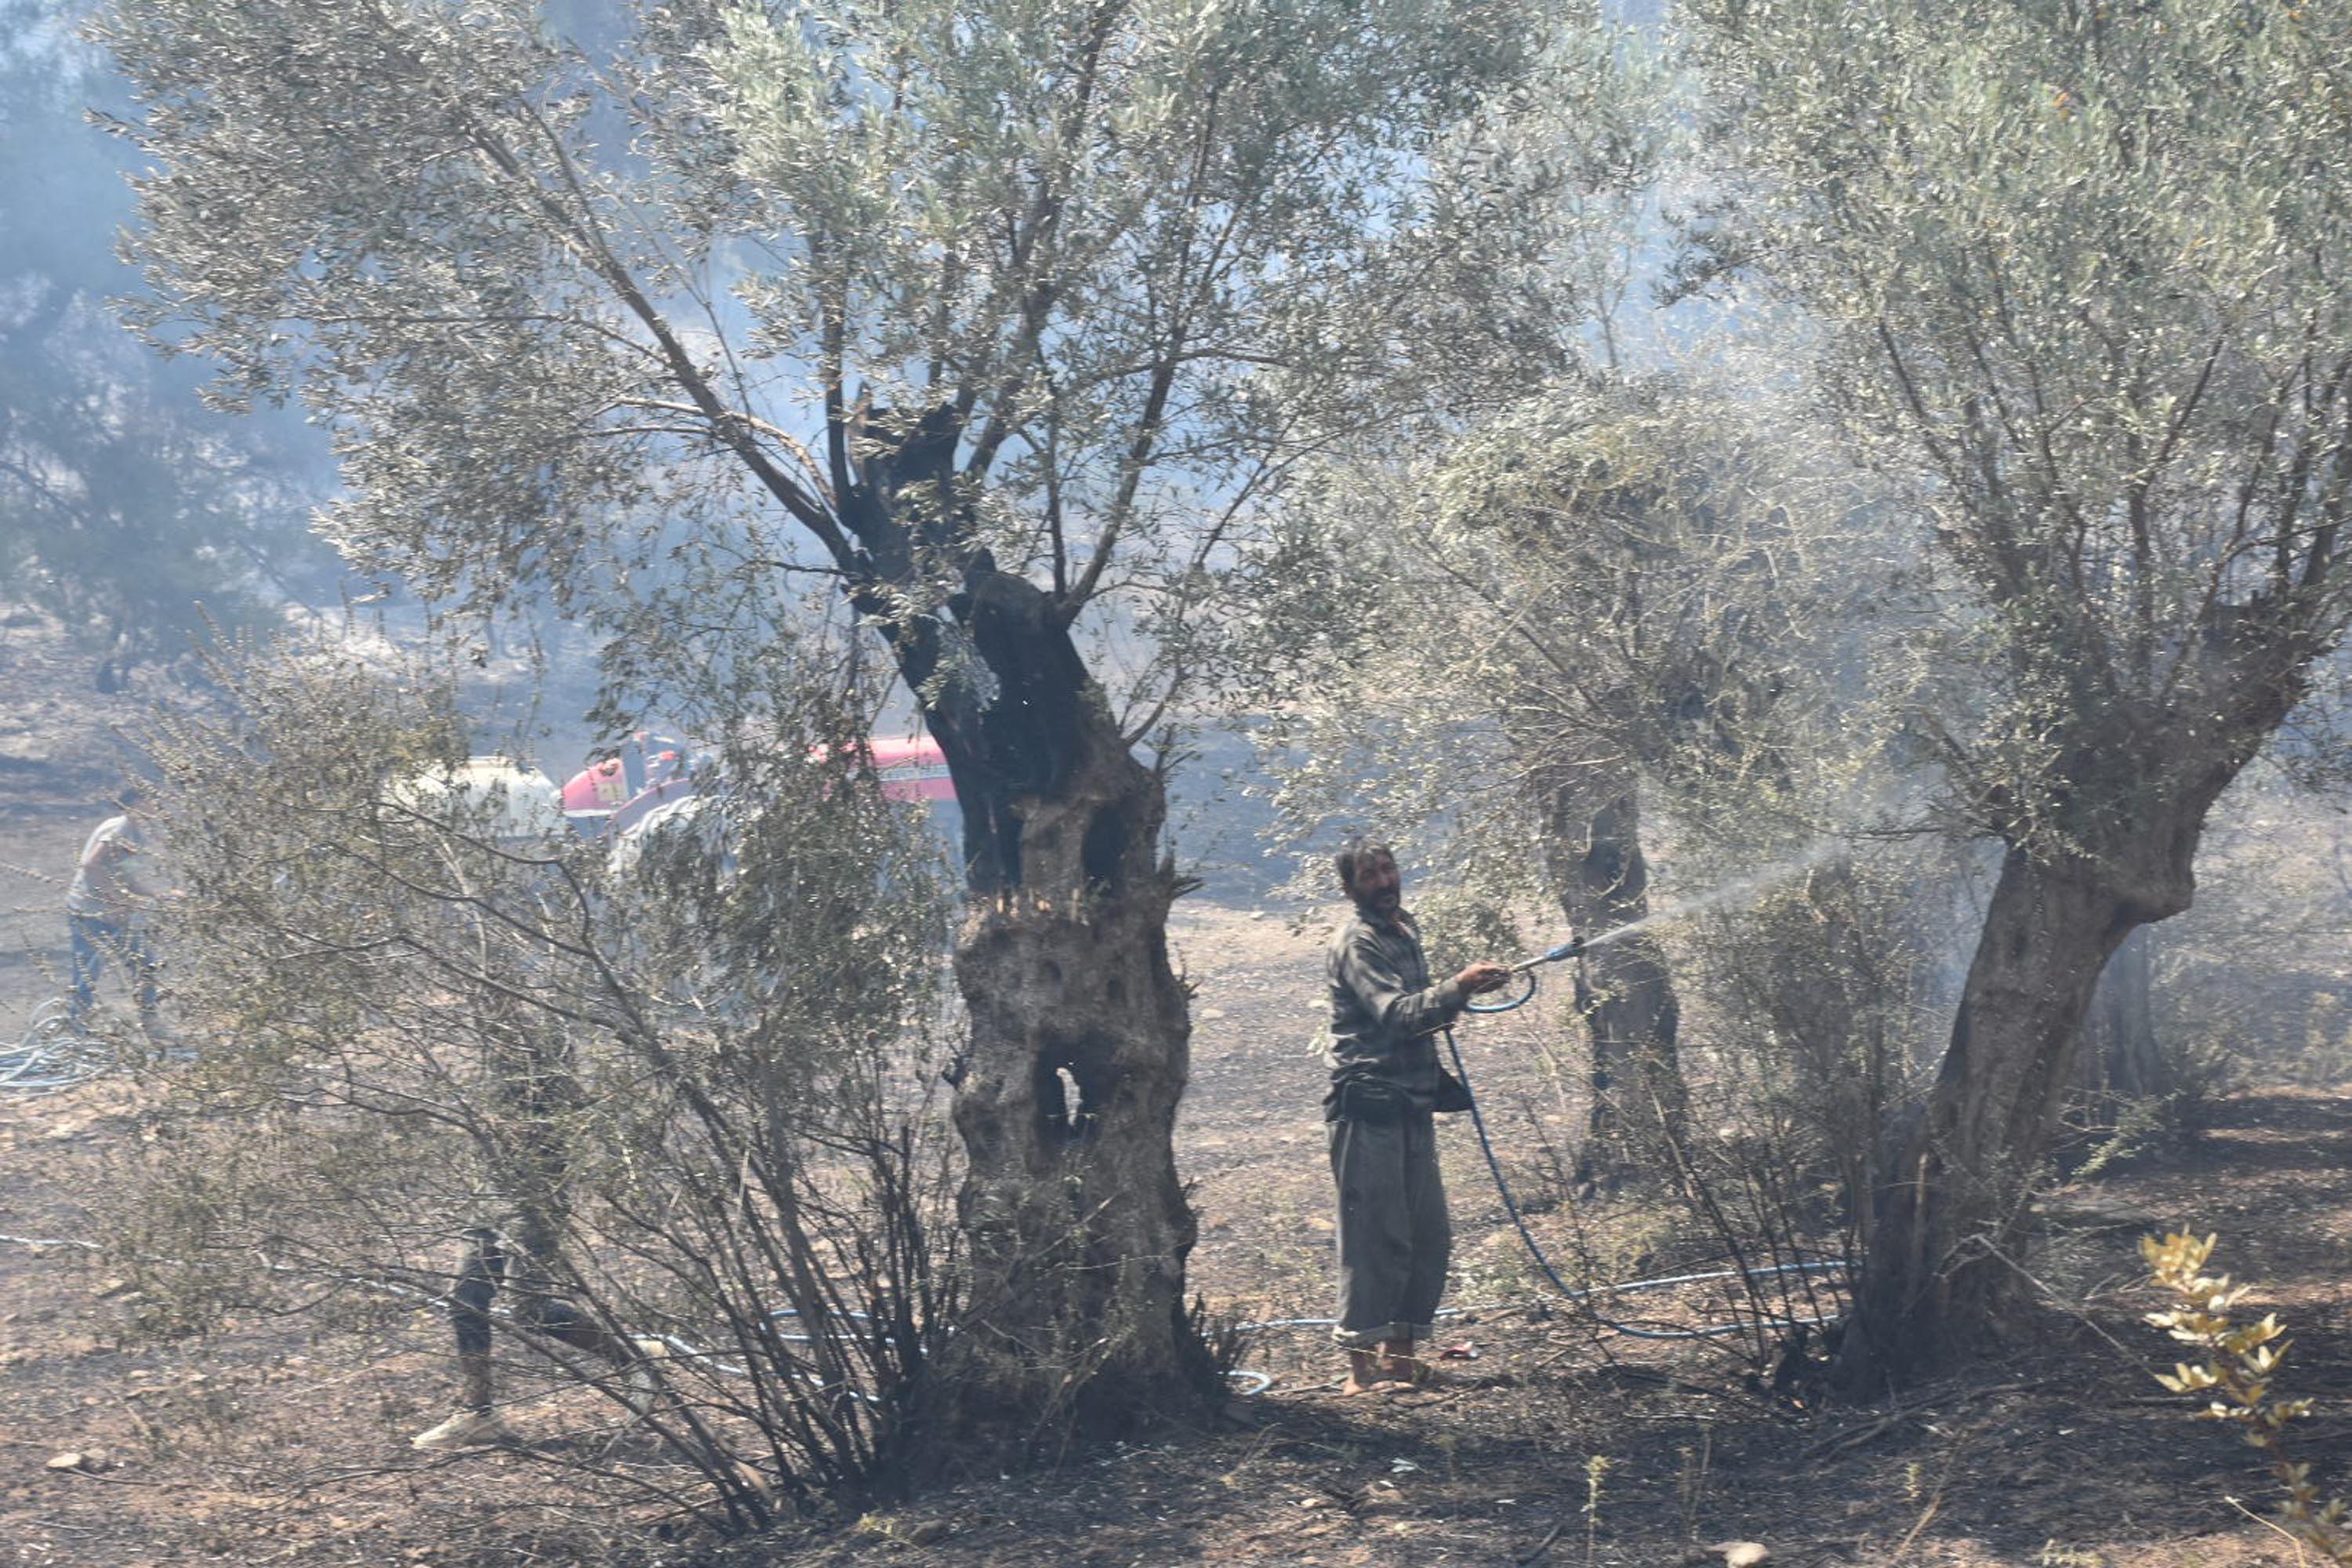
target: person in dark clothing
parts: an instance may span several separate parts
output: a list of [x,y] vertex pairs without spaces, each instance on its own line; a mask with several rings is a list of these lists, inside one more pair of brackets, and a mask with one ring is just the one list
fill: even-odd
[[1510,972],[1501,963],[1476,962],[1443,982],[1432,984],[1415,921],[1401,904],[1401,881],[1393,855],[1385,845],[1354,840],[1337,858],[1338,875],[1355,909],[1332,934],[1328,951],[1331,1087],[1325,1102],[1331,1164],[1338,1190],[1339,1319],[1334,1340],[1349,1352],[1346,1394],[1378,1393],[1428,1380],[1429,1368],[1414,1357],[1414,1344],[1429,1336],[1450,1258],[1450,1222],[1435,1151],[1433,1117],[1447,1079],[1439,1066],[1434,1034],[1458,1016],[1470,997],[1502,984]]

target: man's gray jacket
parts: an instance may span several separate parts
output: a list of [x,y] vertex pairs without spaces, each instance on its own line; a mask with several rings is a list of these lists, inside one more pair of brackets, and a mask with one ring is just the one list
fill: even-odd
[[1460,1015],[1467,997],[1451,980],[1432,984],[1415,921],[1401,910],[1393,925],[1378,921],[1358,909],[1335,930],[1327,952],[1330,1014],[1328,1058],[1335,1089],[1350,1079],[1370,1079],[1402,1090],[1421,1110],[1433,1108],[1441,1075],[1435,1033]]

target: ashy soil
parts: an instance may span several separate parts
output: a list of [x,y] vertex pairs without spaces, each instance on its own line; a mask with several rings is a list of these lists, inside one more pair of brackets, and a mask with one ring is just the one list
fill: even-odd
[[[2053,1194],[2032,1259],[2038,1299],[2004,1354],[1969,1377],[1872,1407],[1825,1407],[1772,1384],[1741,1342],[1631,1340],[1545,1293],[1526,1261],[1464,1118],[1445,1134],[1458,1247],[1446,1342],[1475,1349],[1447,1388],[1400,1398],[1345,1399],[1318,1318],[1328,1314],[1329,1201],[1313,1039],[1324,911],[1188,900],[1172,933],[1197,994],[1194,1074],[1177,1142],[1202,1227],[1192,1279],[1216,1310],[1254,1324],[1244,1365],[1273,1380],[1206,1426],[1171,1427],[1119,1447],[1072,1449],[1027,1474],[984,1475],[886,1514],[789,1531],[717,1552],[573,1508],[561,1465],[580,1451],[579,1414],[561,1400],[513,1411],[530,1447],[426,1457],[405,1441],[450,1408],[446,1322],[422,1310],[363,1332],[252,1320],[211,1341],[154,1345],[131,1334],[137,1305],[85,1247],[110,1150],[134,1133],[136,1089],[117,1079],[52,1095],[0,1094],[0,1562],[89,1565],[213,1563],[520,1564],[700,1561],[842,1568],[917,1562],[974,1568],[1049,1563],[1671,1564],[1727,1542],[1761,1542],[1775,1563],[2150,1567],[2296,1563],[2294,1546],[2259,1520],[2273,1495],[2242,1441],[2151,1381],[2171,1348],[2143,1322],[2137,1238],[2169,1226],[2221,1231],[2220,1266],[2261,1285],[2249,1308],[2280,1312],[2295,1332],[2284,1384],[2323,1402],[2297,1440],[2326,1482],[2344,1478],[2352,1423],[2336,1399],[2352,1382],[2352,1093],[2313,1086],[2248,1089],[2222,1098],[2197,1142]],[[79,741],[114,718],[94,699],[0,707],[0,1040],[11,1038],[64,965],[60,878],[113,783],[114,752]],[[1463,1031],[1474,1075],[1538,1234],[1563,1258],[1614,1279],[1707,1268],[1639,1188],[1581,1205],[1567,1201],[1557,1162],[1582,1111],[1546,1063],[1559,1022],[1535,1008]],[[1720,1301],[1671,1291],[1640,1299],[1641,1325],[1688,1327],[1720,1316]],[[26,689],[26,648],[0,636],[0,692]]]

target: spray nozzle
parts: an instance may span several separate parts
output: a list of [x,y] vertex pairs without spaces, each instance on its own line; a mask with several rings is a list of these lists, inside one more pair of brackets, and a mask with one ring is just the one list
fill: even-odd
[[1488,1015],[1510,1011],[1523,1005],[1535,995],[1538,985],[1535,971],[1543,965],[1577,957],[1583,952],[1585,944],[1583,938],[1574,938],[1569,942],[1513,963],[1508,967],[1511,973],[1524,977],[1524,988],[1516,996],[1498,1002],[1468,1001],[1465,1007],[1469,1013]]
[[1547,963],[1561,962],[1580,956],[1584,950],[1584,939],[1580,937],[1510,965],[1512,971],[1525,973]]

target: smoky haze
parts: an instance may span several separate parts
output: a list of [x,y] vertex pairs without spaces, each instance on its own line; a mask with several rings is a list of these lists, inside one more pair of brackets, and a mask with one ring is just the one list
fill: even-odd
[[99,661],[100,684],[110,684],[135,664],[180,656],[205,619],[229,626],[269,621],[287,601],[332,593],[333,560],[307,532],[308,508],[332,482],[325,441],[292,409],[263,408],[247,419],[207,408],[199,395],[209,367],[164,358],[138,343],[117,319],[118,303],[138,295],[139,278],[114,255],[117,232],[132,216],[131,149],[95,124],[126,107],[122,82],[74,31],[79,8],[45,0],[0,0],[0,571],[15,607],[28,604],[62,619]]

